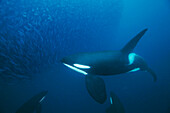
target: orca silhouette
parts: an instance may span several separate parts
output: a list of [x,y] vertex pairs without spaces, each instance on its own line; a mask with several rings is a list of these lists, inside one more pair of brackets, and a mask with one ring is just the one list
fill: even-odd
[[134,49],[138,42],[148,29],[144,29],[139,33],[124,46],[121,50],[117,51],[106,51],[94,52],[80,53],[68,56],[63,58],[61,61],[64,65],[76,71],[85,75],[86,86],[89,93],[96,101],[102,104],[104,103],[107,98],[105,84],[103,80],[103,79],[96,75],[101,75],[106,76],[111,75],[115,75],[123,73],[132,72],[141,70],[142,71],[146,71],[150,73],[154,79],[155,82],[156,80],[156,75],[152,69],[148,67],[147,63],[146,63],[142,57],[134,53],[133,54],[133,49]]
[[16,112],[17,113],[41,113],[41,103],[44,99],[48,91],[44,91],[42,92],[41,92],[38,94],[34,96],[22,105]]
[[106,113],[125,113],[125,110],[123,105],[118,97],[112,92],[110,92],[110,107],[106,109]]

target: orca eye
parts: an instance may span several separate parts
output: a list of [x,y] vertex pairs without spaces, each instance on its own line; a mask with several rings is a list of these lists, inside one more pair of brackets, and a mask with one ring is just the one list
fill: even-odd
[[73,64],[74,66],[82,69],[87,69],[92,68],[90,66],[79,64]]
[[129,65],[130,65],[134,62],[136,54],[134,53],[130,53],[128,56],[129,61]]

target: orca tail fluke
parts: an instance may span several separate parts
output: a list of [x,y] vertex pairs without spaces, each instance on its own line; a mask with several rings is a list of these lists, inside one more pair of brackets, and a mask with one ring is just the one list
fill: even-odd
[[85,77],[86,87],[88,91],[88,92],[93,99],[99,103],[102,104],[106,101],[107,97],[106,92],[105,84],[103,79],[94,75],[88,75]]
[[148,29],[147,28],[143,30],[139,33],[132,39],[123,47],[121,51],[124,53],[128,54],[133,51],[133,50],[136,46],[138,42]]
[[148,68],[147,70],[152,76],[155,83],[157,81],[157,77],[154,71],[150,68]]

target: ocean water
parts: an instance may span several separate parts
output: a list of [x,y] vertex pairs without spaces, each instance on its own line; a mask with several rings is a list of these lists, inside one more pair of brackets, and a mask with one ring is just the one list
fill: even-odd
[[[40,0],[0,0],[0,113],[15,113],[16,111],[22,104],[41,91],[48,90],[48,94],[42,103],[42,113],[105,113],[105,110],[110,106],[109,99],[109,94],[111,90],[118,96],[125,108],[125,113],[170,113],[170,48],[169,44],[170,42],[170,0]],[[128,73],[112,76],[102,76],[105,82],[108,98],[104,104],[100,104],[93,100],[88,93],[85,84],[85,77],[82,75],[64,66],[60,61],[63,57],[80,52],[91,52],[107,50],[119,50],[131,39],[138,33],[145,28],[149,28],[134,50],[135,53],[143,57],[148,64],[155,72],[157,76],[157,81],[153,83],[153,78],[146,72],[141,71],[132,73]]]

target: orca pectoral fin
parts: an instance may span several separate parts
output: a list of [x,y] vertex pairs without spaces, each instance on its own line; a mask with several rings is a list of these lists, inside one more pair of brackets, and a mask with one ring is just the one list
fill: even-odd
[[91,75],[87,75],[85,79],[86,85],[86,87],[91,97],[96,101],[101,104],[102,104],[106,101],[107,97],[106,92],[105,84],[103,79],[94,75],[95,76]]
[[123,47],[121,51],[126,54],[127,54],[131,53],[136,46],[138,42],[145,33],[147,30],[148,29],[145,29],[143,30],[139,33],[132,39]]
[[147,69],[147,70],[152,76],[154,80],[155,83],[157,81],[157,77],[154,71],[150,68]]
[[40,102],[37,106],[36,111],[36,113],[41,113],[42,109],[41,103]]

